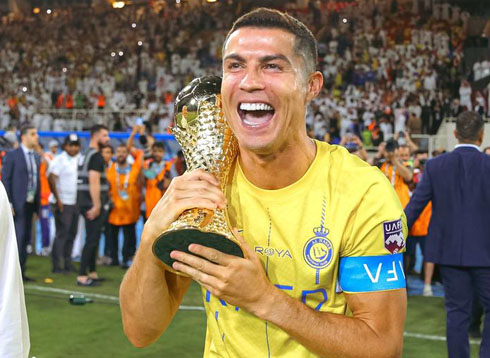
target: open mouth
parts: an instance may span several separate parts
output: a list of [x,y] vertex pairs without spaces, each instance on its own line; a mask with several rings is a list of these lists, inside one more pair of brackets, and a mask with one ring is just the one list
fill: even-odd
[[256,128],[262,127],[267,125],[271,120],[274,115],[275,111],[273,107],[267,103],[259,102],[253,102],[255,103],[247,102],[248,103],[243,102],[238,105],[238,113],[242,121],[246,126]]

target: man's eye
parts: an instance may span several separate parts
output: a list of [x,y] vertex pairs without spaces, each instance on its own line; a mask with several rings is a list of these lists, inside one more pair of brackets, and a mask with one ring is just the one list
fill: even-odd
[[230,63],[228,66],[229,69],[237,69],[241,68],[241,64],[239,63]]
[[273,63],[269,63],[264,66],[265,68],[266,69],[279,70],[282,68],[277,64]]

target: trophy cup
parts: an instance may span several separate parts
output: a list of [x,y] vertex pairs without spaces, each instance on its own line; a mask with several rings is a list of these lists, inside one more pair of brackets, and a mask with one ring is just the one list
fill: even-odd
[[[176,99],[175,105],[173,134],[182,148],[188,171],[203,169],[213,174],[219,179],[221,188],[224,192],[228,179],[228,174],[238,152],[237,142],[222,113],[220,96],[221,78],[214,76],[205,76],[194,80],[180,92]],[[214,211],[206,209],[194,208],[183,212],[156,240],[153,245],[153,252],[164,264],[169,271],[181,275],[185,275],[172,269],[173,260],[170,256],[171,251],[175,250],[187,252],[190,244],[194,243],[213,248],[227,254],[244,257],[241,247],[231,231],[227,211],[218,208]]]

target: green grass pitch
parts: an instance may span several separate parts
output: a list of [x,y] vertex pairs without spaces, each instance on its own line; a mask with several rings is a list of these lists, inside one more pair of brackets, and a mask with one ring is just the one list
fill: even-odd
[[[43,358],[128,358],[136,357],[154,358],[187,358],[202,357],[205,332],[205,315],[203,311],[179,311],[169,328],[155,344],[143,349],[134,348],[128,341],[123,333],[119,306],[116,301],[107,299],[94,299],[94,303],[78,306],[68,304],[68,292],[59,292],[64,290],[82,292],[112,296],[117,296],[119,287],[124,271],[117,267],[109,267],[99,266],[98,273],[107,279],[101,286],[87,288],[75,286],[75,274],[67,275],[54,275],[50,273],[50,259],[43,257],[31,256],[28,261],[27,274],[38,280],[34,283],[25,284],[26,301],[30,328],[31,346],[30,357]],[[440,337],[445,335],[445,318],[443,298],[409,297],[407,320],[405,330],[409,334],[421,334]],[[423,338],[408,337],[404,341],[404,358],[442,358],[447,357],[445,342]],[[200,290],[197,284],[193,284],[182,305],[202,306]],[[472,343],[472,357],[477,357],[478,345]],[[48,277],[55,281],[49,285],[43,282]],[[41,291],[42,288],[57,289],[58,292]]]

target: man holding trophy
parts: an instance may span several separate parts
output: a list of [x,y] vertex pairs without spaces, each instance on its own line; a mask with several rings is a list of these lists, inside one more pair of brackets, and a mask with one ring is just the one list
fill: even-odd
[[316,41],[304,24],[281,12],[262,8],[253,11],[236,20],[223,45],[223,81],[208,77],[195,80],[180,93],[177,99],[174,132],[183,149],[188,169],[185,174],[174,179],[146,222],[137,255],[121,286],[120,298],[125,333],[135,346],[142,347],[154,342],[168,327],[192,279],[201,284],[207,317],[207,333],[204,357],[309,357],[328,356],[351,357],[401,357],[406,304],[405,280],[401,252],[405,249],[406,219],[395,193],[383,174],[340,147],[312,140],[307,135],[305,125],[306,106],[321,90],[324,78],[316,69],[317,56]]

